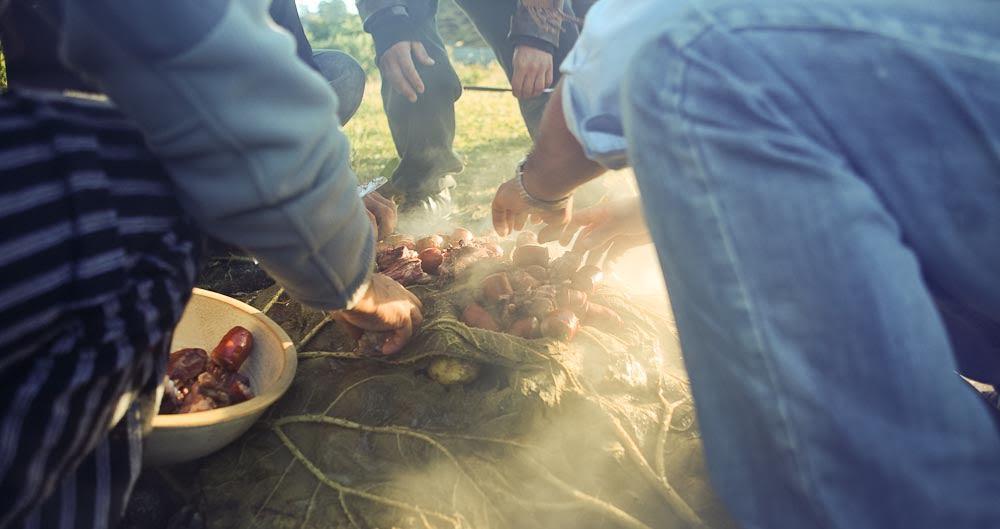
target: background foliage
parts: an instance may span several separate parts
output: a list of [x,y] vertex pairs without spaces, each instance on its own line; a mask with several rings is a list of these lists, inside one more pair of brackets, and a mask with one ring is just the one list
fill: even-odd
[[[360,62],[370,76],[377,72],[371,36],[363,31],[361,18],[356,14],[348,12],[342,0],[322,0],[315,11],[304,10],[300,13],[304,28],[314,49],[336,49],[348,53]],[[441,0],[438,12],[438,25],[445,43],[449,47],[488,47],[471,22],[453,0]]]

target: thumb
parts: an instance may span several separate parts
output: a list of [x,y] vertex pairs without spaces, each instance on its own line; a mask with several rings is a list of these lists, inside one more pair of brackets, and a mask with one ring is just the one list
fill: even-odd
[[336,313],[331,315],[333,320],[353,339],[356,340],[360,339],[364,332],[362,329],[352,324],[340,315]]
[[403,322],[403,326],[392,331],[392,335],[385,343],[382,348],[382,353],[388,356],[399,352],[406,344],[412,336],[413,332],[412,321],[408,318]]
[[430,57],[422,43],[418,41],[414,41],[412,45],[412,52],[415,59],[419,62],[425,65],[434,65],[435,61]]

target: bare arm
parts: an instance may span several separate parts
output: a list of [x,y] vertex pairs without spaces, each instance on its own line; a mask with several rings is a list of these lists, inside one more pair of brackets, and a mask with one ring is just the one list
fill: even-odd
[[537,141],[525,164],[524,184],[530,196],[543,200],[555,200],[569,195],[579,186],[603,174],[607,170],[599,164],[587,158],[580,144],[568,128],[563,108],[562,87],[561,82],[556,88],[544,112],[540,123]]
[[572,202],[568,198],[577,187],[603,174],[607,170],[599,164],[587,158],[581,146],[568,127],[563,110],[562,87],[560,83],[554,92],[541,120],[535,148],[528,156],[523,169],[523,179],[514,178],[501,185],[494,199],[492,208],[494,227],[502,237],[513,231],[522,229],[529,215],[536,215],[550,224],[563,225],[569,222],[572,210]]

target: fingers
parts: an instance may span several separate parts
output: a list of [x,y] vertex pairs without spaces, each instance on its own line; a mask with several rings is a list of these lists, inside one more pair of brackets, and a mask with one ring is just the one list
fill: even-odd
[[366,213],[372,226],[375,238],[379,241],[383,238],[379,228],[379,224],[377,219],[375,215],[369,210],[365,208],[365,213]]
[[608,240],[603,244],[588,251],[585,264],[589,265],[600,266],[604,256],[611,248],[613,244],[613,240]]
[[547,243],[556,240],[560,238],[566,226],[555,224],[547,224],[539,230],[537,237],[539,243]]
[[607,223],[595,225],[585,233],[581,234],[576,243],[575,248],[584,251],[589,251],[605,245],[620,234],[614,225]]
[[410,318],[406,318],[402,326],[394,330],[392,335],[384,344],[381,352],[385,355],[392,355],[398,353],[403,348],[413,335],[413,326]]
[[492,216],[494,229],[500,237],[505,237],[510,232],[510,224],[507,220],[507,209],[498,203],[497,197],[495,197],[492,206]]
[[514,97],[521,99],[524,93],[523,88],[527,74],[524,67],[521,67],[515,64],[514,71],[511,81],[511,86]]
[[[413,61],[413,53],[415,53],[415,46],[420,42],[400,41],[388,49],[379,60],[379,66],[385,81],[389,82],[392,87],[411,102],[416,102],[418,93],[423,93],[424,89],[423,83],[415,68]],[[426,57],[426,52],[420,44],[421,51]]]
[[422,43],[418,41],[414,41],[412,46],[413,52],[413,56],[422,64],[429,66],[434,65],[435,61],[430,57]]
[[586,232],[589,228],[585,223],[581,223],[575,217],[566,227],[559,238],[559,244],[563,246],[569,246],[578,233]]
[[405,316],[401,316],[400,321],[401,324],[393,330],[393,334],[384,345],[382,350],[385,355],[391,355],[397,353],[407,344],[414,334],[414,329],[420,326],[423,322],[423,318],[421,310],[422,305],[419,299],[413,294],[404,288],[400,287],[410,304],[408,311]]
[[521,212],[513,215],[513,219],[512,226],[514,230],[518,231],[523,230],[529,216],[527,212]]
[[364,331],[361,328],[354,325],[349,322],[344,318],[336,313],[331,315],[333,320],[353,339],[357,340],[360,339]]
[[415,329],[419,327],[422,324],[423,320],[422,312],[416,306],[411,309],[410,317],[412,326]]
[[414,89],[420,94],[424,93],[425,89],[422,79],[417,71],[412,56],[408,55],[400,61],[399,66],[403,76]]
[[547,88],[552,86],[554,79],[553,65],[549,65],[545,72],[545,77],[543,89]]
[[542,94],[542,91],[548,86],[546,80],[549,75],[547,69],[542,68],[538,71],[535,77],[531,95],[528,97],[536,97]]
[[377,223],[379,240],[395,231],[397,222],[397,212],[395,203],[376,192],[373,192],[364,197],[363,201],[368,211],[375,216]]
[[616,239],[605,255],[603,268],[608,269],[623,256],[625,252],[634,246],[627,241]]
[[416,102],[417,98],[417,93],[405,78],[399,68],[395,63],[390,63],[382,69],[384,77],[396,91],[412,103]]

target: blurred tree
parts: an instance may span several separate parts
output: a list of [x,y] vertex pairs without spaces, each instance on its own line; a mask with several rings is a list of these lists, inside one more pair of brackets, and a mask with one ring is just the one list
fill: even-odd
[[454,0],[440,0],[437,17],[439,30],[445,43],[450,46],[488,47],[488,45],[482,38],[470,20]]
[[317,6],[316,11],[300,10],[300,16],[305,30],[313,49],[334,49],[342,51],[351,55],[359,62],[368,74],[376,72],[374,49],[370,35],[364,32],[359,16],[348,12],[342,0],[322,0]]
[[[358,60],[369,74],[375,73],[376,69],[373,46],[370,35],[364,32],[359,15],[347,11],[343,0],[321,0],[314,11],[304,9],[299,12],[305,30],[313,49],[335,49],[348,53]],[[457,6],[454,0],[440,0],[438,12],[438,25],[444,41],[449,46],[488,47],[463,11]]]

